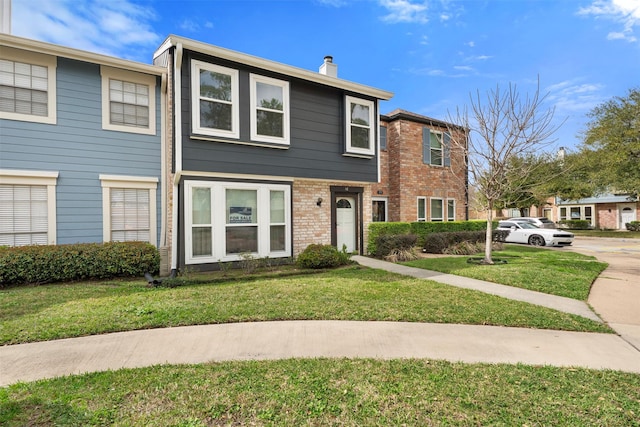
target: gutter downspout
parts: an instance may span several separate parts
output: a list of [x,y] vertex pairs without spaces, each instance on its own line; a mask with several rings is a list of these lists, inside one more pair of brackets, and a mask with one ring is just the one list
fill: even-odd
[[183,48],[182,43],[177,43],[176,47],[173,73],[174,77],[173,106],[174,104],[173,115],[175,119],[174,130],[174,141],[175,176],[173,184],[172,226],[172,234],[171,275],[177,273],[178,241],[178,230],[179,224],[178,217],[179,211],[178,206],[179,198],[179,180],[182,170],[182,140],[181,119],[182,115],[181,106],[181,71],[183,56]]
[[167,74],[163,72],[161,79],[161,126],[160,130],[161,136],[161,215],[161,226],[159,247],[165,247],[167,243],[167,214],[166,209],[167,203],[166,190],[167,186],[166,165],[166,159],[167,155],[166,151],[167,145],[166,139],[167,101]]

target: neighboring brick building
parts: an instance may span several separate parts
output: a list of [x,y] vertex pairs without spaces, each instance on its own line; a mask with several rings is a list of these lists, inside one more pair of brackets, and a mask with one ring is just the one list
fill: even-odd
[[435,119],[402,110],[395,110],[387,115],[381,115],[380,183],[372,185],[372,221],[406,222],[423,221],[451,221],[468,219],[467,169],[465,163],[464,150],[452,143],[451,132],[456,132],[456,140],[466,140],[463,129]]

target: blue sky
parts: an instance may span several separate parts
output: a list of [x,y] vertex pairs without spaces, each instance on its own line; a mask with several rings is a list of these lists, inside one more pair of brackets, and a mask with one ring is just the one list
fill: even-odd
[[548,95],[545,108],[555,108],[556,123],[566,120],[555,136],[558,145],[574,148],[580,143],[579,133],[588,121],[587,113],[599,104],[616,96],[626,96],[629,89],[640,86],[640,0],[285,0],[279,1],[218,0],[12,0],[12,34],[20,36],[149,63],[155,50],[170,33],[310,70],[317,70],[325,55],[333,55],[339,77],[393,92],[396,96],[381,105],[383,114],[399,108],[440,119],[469,103],[470,94],[515,84],[521,93],[533,94],[539,77],[541,92]]

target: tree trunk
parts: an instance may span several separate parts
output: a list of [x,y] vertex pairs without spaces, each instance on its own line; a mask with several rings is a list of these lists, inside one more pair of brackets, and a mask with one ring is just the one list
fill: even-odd
[[494,264],[492,257],[492,228],[493,210],[491,205],[487,210],[487,221],[486,232],[485,251],[485,255],[483,263],[486,264]]

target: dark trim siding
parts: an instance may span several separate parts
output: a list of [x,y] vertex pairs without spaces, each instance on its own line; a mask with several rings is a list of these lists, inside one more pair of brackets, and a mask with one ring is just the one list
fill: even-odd
[[[359,96],[338,89],[296,79],[257,69],[251,69],[229,61],[217,60],[192,52],[185,52],[182,70],[182,129],[183,145],[182,154],[184,170],[255,175],[260,175],[369,182],[377,182],[377,156],[370,158],[357,158],[345,156],[344,95]],[[240,110],[240,140],[231,140],[193,135],[191,121],[191,59],[199,60],[239,70]],[[249,73],[290,81],[290,145],[275,148],[251,145],[250,132]],[[376,99],[361,97],[375,102],[374,118],[378,115]],[[377,125],[373,124],[377,136]]]

